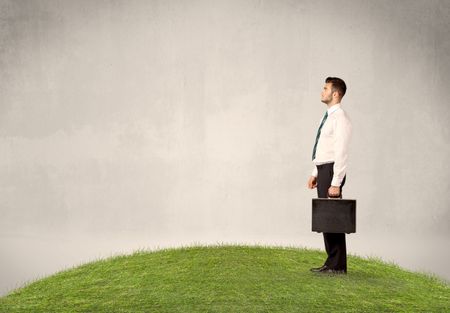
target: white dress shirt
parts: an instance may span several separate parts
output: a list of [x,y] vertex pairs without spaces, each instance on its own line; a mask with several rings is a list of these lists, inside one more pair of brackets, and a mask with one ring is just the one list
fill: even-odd
[[[315,165],[312,175],[313,176],[317,177],[317,170],[316,165],[330,163],[334,162],[333,171],[334,172],[331,185],[339,188],[346,173],[348,154],[348,148],[351,136],[352,128],[351,122],[344,110],[341,107],[340,102],[328,108],[328,115],[327,119],[322,127],[321,132],[317,146],[315,159],[312,161]],[[322,122],[322,119],[319,124]]]

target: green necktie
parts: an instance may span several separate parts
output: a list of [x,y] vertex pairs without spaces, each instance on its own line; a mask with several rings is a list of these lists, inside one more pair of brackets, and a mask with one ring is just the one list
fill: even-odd
[[324,116],[317,132],[315,144],[313,149],[312,160],[316,159],[315,158],[317,145],[320,137],[321,132],[321,128],[322,128],[328,116],[328,111],[327,111]]

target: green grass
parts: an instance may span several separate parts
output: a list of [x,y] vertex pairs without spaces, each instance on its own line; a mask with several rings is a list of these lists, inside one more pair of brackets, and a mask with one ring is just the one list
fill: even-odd
[[0,312],[143,312],[272,312],[443,312],[450,312],[449,285],[435,276],[403,270],[396,265],[372,258],[367,259],[348,255],[348,275],[320,274],[309,272],[310,268],[322,265],[326,257],[324,252],[308,249],[259,246],[227,245],[196,246],[154,251],[138,251],[131,255],[119,256],[82,265],[29,284],[0,299]]

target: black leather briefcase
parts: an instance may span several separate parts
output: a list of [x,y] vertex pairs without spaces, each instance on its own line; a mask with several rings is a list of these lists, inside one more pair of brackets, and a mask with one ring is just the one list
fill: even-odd
[[312,231],[316,232],[339,233],[356,233],[356,200],[329,198],[316,198],[312,200]]

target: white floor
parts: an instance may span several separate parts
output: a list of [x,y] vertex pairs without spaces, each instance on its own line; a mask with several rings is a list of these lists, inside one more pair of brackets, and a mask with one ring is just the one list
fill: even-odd
[[[270,245],[297,246],[324,249],[322,234],[315,233],[303,234],[294,238],[287,238],[283,236],[264,235],[252,236],[247,235],[219,236],[212,234],[178,238],[172,238],[166,235],[162,238],[151,236],[121,233],[112,235],[76,235],[4,234],[0,235],[0,296],[4,295],[27,282],[53,274],[58,271],[82,264],[86,262],[119,254],[130,253],[139,249],[157,249],[165,247],[176,247],[197,244],[236,243]],[[347,238],[347,253],[365,257],[372,256],[379,257],[386,261],[391,261],[409,270],[433,273],[450,282],[450,271],[448,265],[450,254],[447,238],[427,237],[408,238],[404,237],[387,235],[369,236],[358,234],[349,234]]]

